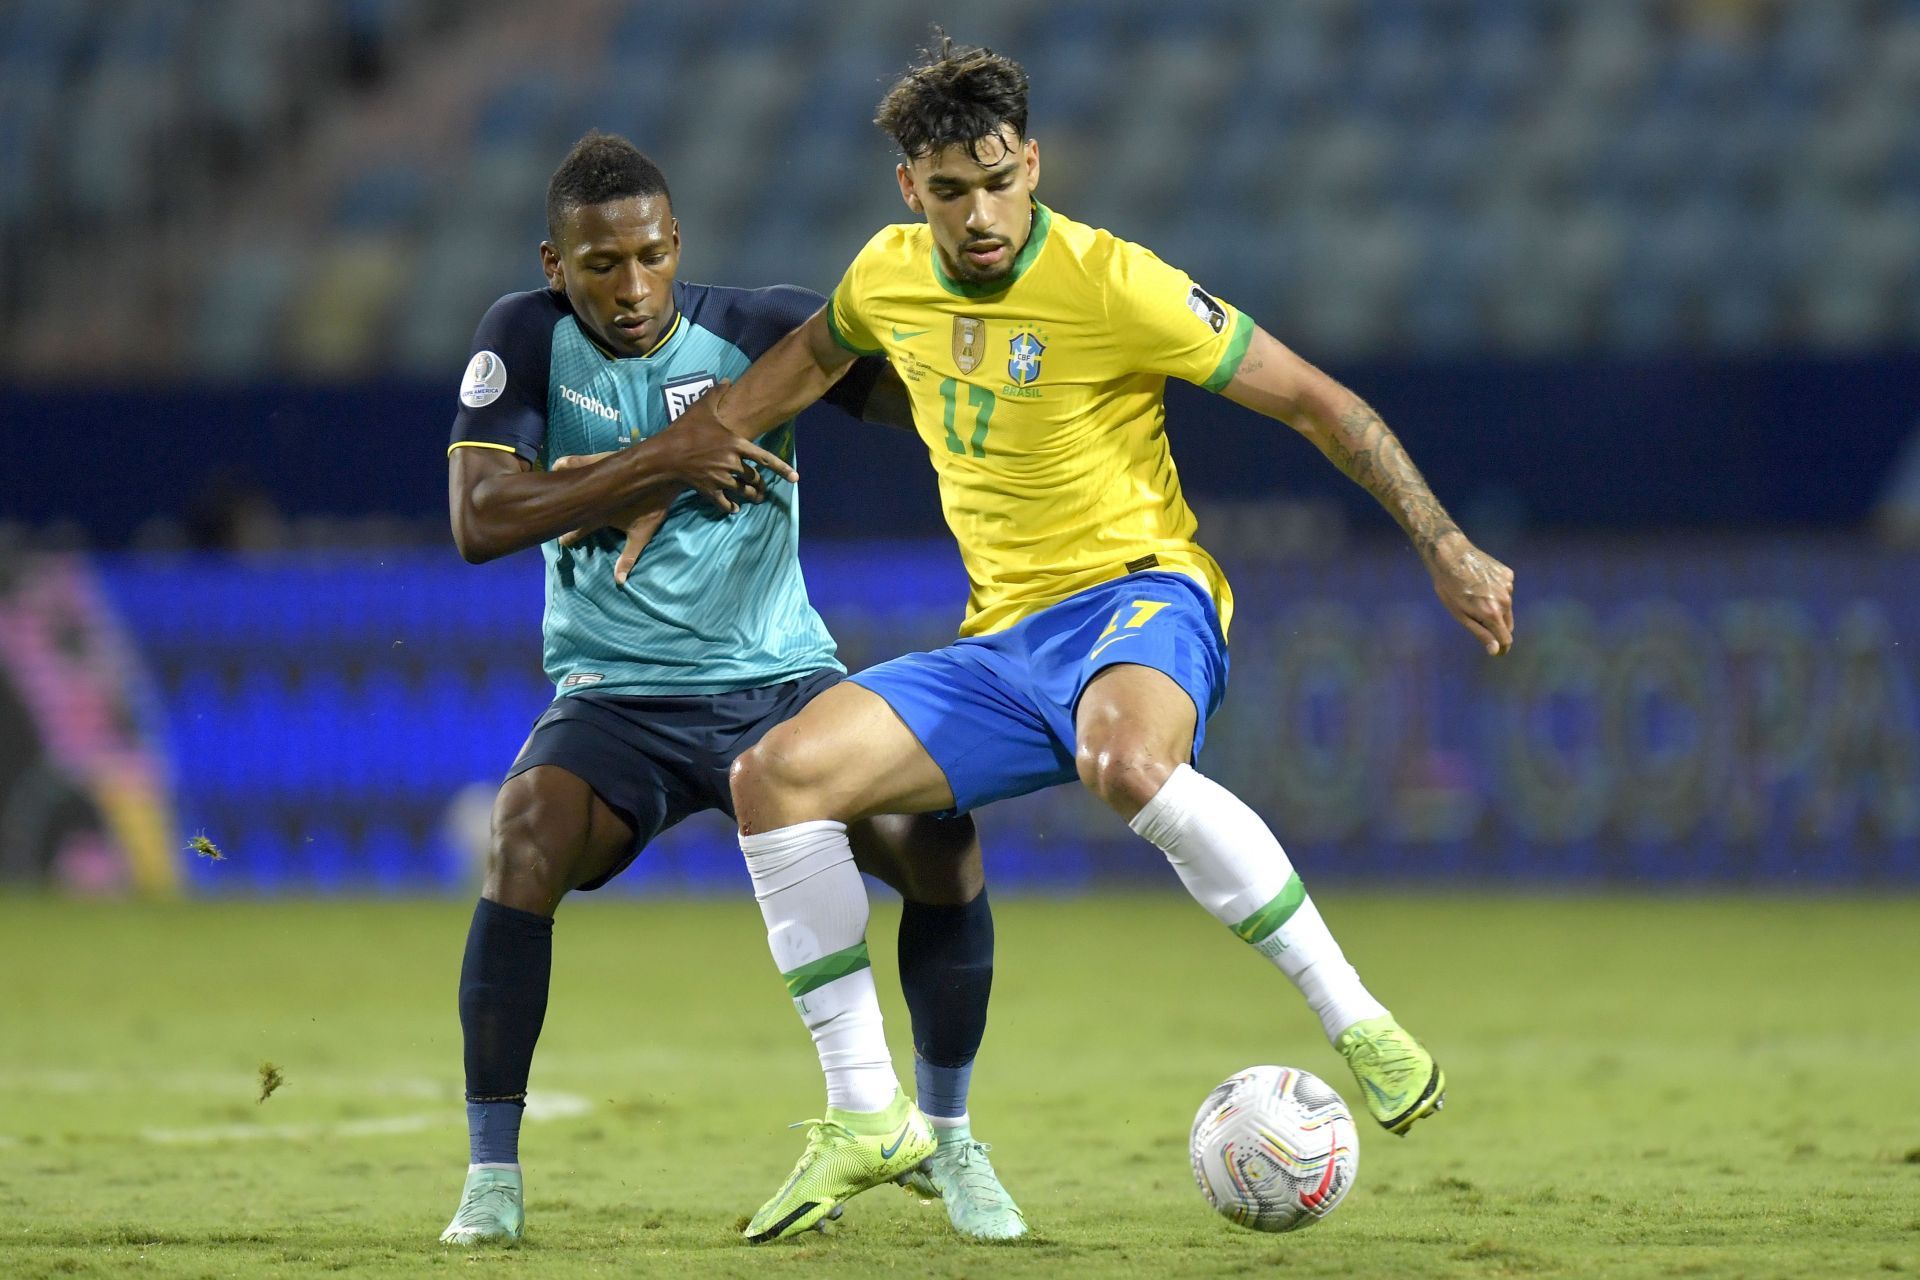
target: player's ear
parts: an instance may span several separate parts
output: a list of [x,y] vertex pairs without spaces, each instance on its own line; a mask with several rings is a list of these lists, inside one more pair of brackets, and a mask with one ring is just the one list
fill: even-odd
[[559,251],[551,241],[542,241],[539,248],[543,272],[550,288],[559,291],[564,291],[564,279]]
[[916,190],[908,164],[900,163],[896,167],[896,176],[903,200],[912,212],[918,214],[924,213],[924,209]]
[[681,250],[681,239],[679,223],[677,217],[672,219],[671,224],[671,236],[673,248],[676,254]]
[[1024,150],[1024,162],[1030,191],[1037,188],[1040,176],[1040,160],[1037,140],[1030,137],[1026,142]]

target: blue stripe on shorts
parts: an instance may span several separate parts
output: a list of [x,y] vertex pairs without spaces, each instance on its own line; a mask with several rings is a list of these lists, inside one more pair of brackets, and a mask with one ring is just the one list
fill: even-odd
[[1075,779],[1075,707],[1089,680],[1106,667],[1127,662],[1163,671],[1187,692],[1198,710],[1193,755],[1200,754],[1207,718],[1217,709],[1225,687],[1229,660],[1213,602],[1198,582],[1175,572],[1149,572],[1127,575],[1076,594],[996,634],[962,639],[940,650],[905,655],[849,677],[889,702],[944,773],[954,793],[956,813]]

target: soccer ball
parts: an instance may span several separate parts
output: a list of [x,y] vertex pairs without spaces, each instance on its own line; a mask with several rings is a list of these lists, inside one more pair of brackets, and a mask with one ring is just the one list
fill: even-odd
[[1286,1232],[1309,1226],[1331,1213],[1350,1189],[1358,1168],[1358,1135],[1351,1112],[1333,1089],[1311,1073],[1283,1066],[1255,1066],[1235,1074],[1212,1091],[1200,1107],[1191,1132],[1190,1156],[1195,1179],[1211,1207],[1235,1224],[1265,1232]]

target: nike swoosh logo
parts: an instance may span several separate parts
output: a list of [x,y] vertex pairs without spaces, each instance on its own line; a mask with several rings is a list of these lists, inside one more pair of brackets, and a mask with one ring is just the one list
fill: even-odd
[[1108,648],[1121,640],[1139,635],[1139,631],[1124,631],[1095,646],[1089,657],[1096,658]]
[[1391,1105],[1396,1099],[1387,1094],[1372,1081],[1368,1080],[1364,1082],[1366,1089],[1384,1106]]
[[912,1125],[903,1125],[903,1127],[890,1145],[883,1145],[880,1153],[883,1160],[891,1159],[902,1145]]
[[892,328],[892,339],[897,342],[905,341],[911,338],[923,335],[931,330],[925,329],[910,331],[903,331],[897,328]]

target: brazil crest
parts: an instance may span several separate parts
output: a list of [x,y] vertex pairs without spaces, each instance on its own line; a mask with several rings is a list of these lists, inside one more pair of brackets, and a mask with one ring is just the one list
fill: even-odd
[[1028,386],[1039,379],[1041,371],[1041,359],[1045,351],[1045,346],[1032,331],[1023,331],[1015,335],[1010,341],[1010,358],[1008,364],[1008,374],[1011,384],[1020,387]]

